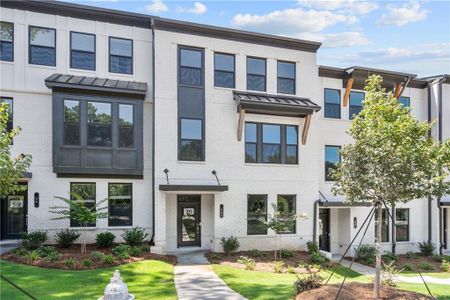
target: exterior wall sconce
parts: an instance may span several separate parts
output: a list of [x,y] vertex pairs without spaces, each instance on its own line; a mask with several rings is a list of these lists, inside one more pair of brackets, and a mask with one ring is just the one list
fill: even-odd
[[224,216],[224,205],[222,204],[220,204],[220,209],[219,214],[220,212],[220,218],[223,218]]
[[40,193],[36,192],[34,194],[34,205],[37,209],[39,206],[39,194]]
[[353,220],[353,226],[355,230],[357,227],[357,217],[354,217]]

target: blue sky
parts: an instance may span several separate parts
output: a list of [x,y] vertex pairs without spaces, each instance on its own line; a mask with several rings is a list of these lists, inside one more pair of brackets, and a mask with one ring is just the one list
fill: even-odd
[[318,63],[322,65],[345,67],[356,65],[413,73],[422,76],[450,73],[450,1],[368,1],[346,0],[325,1],[315,0],[281,1],[212,1],[128,0],[85,0],[72,2],[135,12],[188,21],[260,32],[318,41],[323,43],[318,53]]

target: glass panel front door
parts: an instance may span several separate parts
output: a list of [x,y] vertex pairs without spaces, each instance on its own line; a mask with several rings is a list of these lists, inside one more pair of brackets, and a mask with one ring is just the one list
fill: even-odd
[[27,231],[26,226],[27,202],[26,192],[15,195],[10,195],[2,199],[1,200],[1,239],[16,239],[20,238],[21,234]]
[[326,209],[322,208],[319,211],[319,249],[325,251],[330,252],[330,209],[324,208]]
[[196,196],[190,195],[183,196],[179,195],[178,198],[178,238],[178,247],[187,246],[200,246],[200,237],[201,233],[200,228],[200,196]]

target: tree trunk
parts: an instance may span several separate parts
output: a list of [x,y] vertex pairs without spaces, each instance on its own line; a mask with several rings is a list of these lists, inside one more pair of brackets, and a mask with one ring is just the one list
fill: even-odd
[[84,229],[82,235],[81,252],[82,253],[86,253],[86,237],[87,223],[84,224]]
[[275,230],[275,236],[274,234],[275,242],[275,247],[274,251],[275,249],[274,254],[274,260],[277,260],[277,235]]
[[381,275],[381,235],[382,229],[381,231],[382,225],[381,227],[382,217],[382,209],[381,202],[376,203],[376,218],[378,226],[377,225],[376,240],[376,265],[375,267],[376,271],[374,285],[374,295],[375,299],[379,299],[380,297]]

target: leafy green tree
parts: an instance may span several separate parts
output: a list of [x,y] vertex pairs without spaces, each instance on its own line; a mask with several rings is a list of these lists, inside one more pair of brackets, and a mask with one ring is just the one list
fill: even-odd
[[[450,144],[448,140],[442,143],[434,141],[429,135],[432,124],[419,121],[410,114],[410,109],[402,106],[392,94],[381,87],[382,80],[381,76],[371,75],[368,80],[365,89],[367,91],[363,109],[353,120],[349,133],[354,139],[353,144],[344,146],[341,151],[341,162],[331,174],[336,181],[332,191],[336,194],[344,194],[349,202],[369,202],[376,206],[376,222],[381,225],[382,207],[383,202],[393,205],[399,202],[405,203],[415,199],[419,199],[431,196],[439,197],[450,191],[450,183],[444,180],[449,176],[450,158]],[[381,226],[378,225],[376,235],[376,274],[374,291],[375,297],[379,299],[381,256]]]
[[8,125],[10,116],[10,109],[9,104],[5,102],[1,102],[0,105],[0,197],[4,197],[10,194],[13,194],[24,189],[26,187],[19,185],[19,181],[22,177],[24,172],[25,172],[29,169],[31,162],[31,155],[27,155],[21,154],[16,157],[11,157],[10,149],[14,138],[21,130],[19,127],[10,129]]

